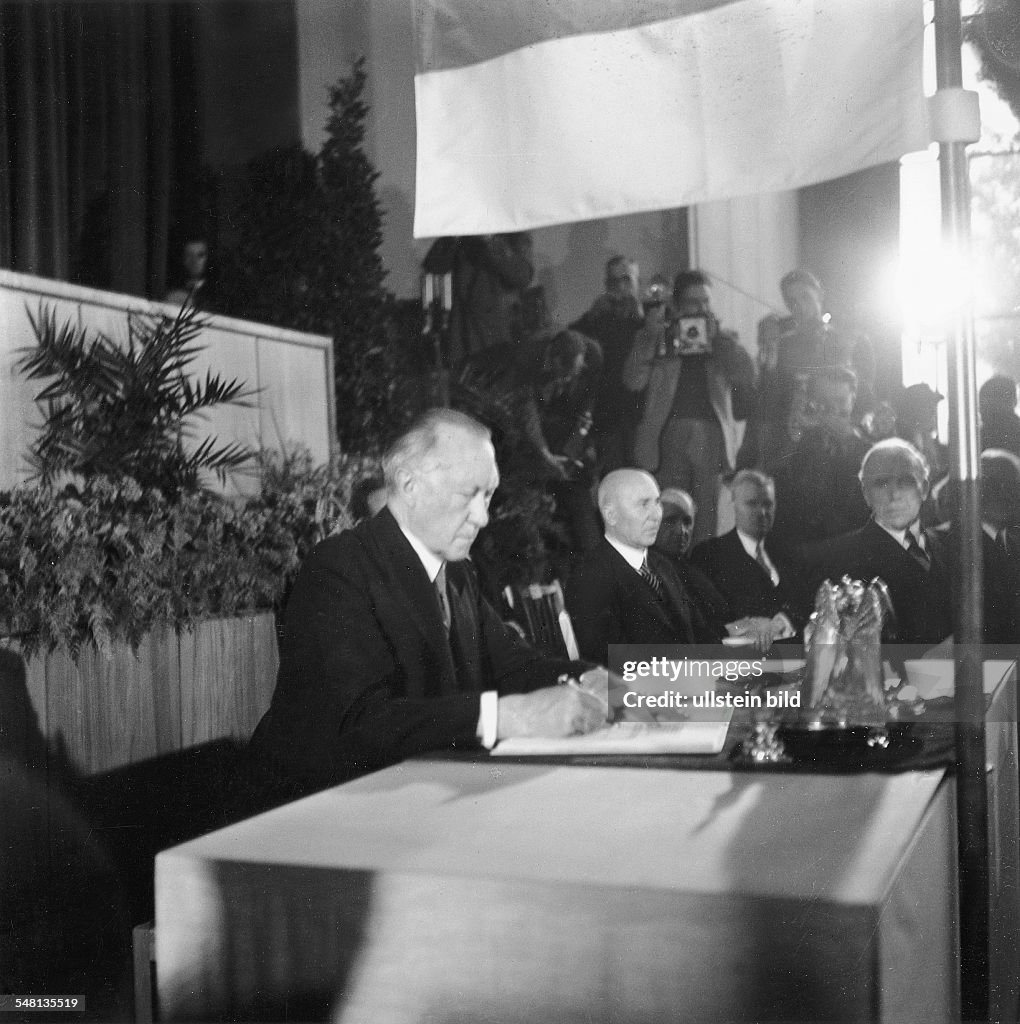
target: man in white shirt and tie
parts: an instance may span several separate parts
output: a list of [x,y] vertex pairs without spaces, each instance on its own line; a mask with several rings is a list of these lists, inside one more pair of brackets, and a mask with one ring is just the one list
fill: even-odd
[[[981,453],[980,500],[982,524],[983,580],[983,640],[990,644],[1016,644],[1020,638],[1020,488],[1020,460],[1010,452],[1000,449],[987,449]],[[951,553],[958,554],[961,541],[959,523],[959,485],[955,478],[948,477],[936,487],[938,510],[948,521],[933,531]]]
[[787,552],[773,547],[767,540],[775,519],[776,504],[774,483],[771,477],[757,470],[747,469],[737,472],[730,484],[736,524],[734,529],[719,537],[711,538],[696,546],[691,555],[692,564],[706,574],[729,603],[729,619],[735,623],[735,633],[753,636],[759,649],[766,650],[776,641],[794,637],[804,621],[806,600],[799,566]]
[[[276,692],[250,744],[253,764],[281,797],[330,786],[427,750],[490,748],[498,739],[517,736],[560,736],[589,731],[606,722],[607,670],[545,657],[511,633],[481,594],[468,554],[478,533],[488,522],[488,504],[500,480],[489,430],[466,415],[446,408],[428,411],[390,447],[383,459],[388,504],[375,516],[319,544],[304,562],[287,605]],[[574,686],[555,685],[560,678],[573,678]]]
[[885,639],[931,647],[952,635],[952,602],[949,566],[944,543],[935,532],[921,528],[920,511],[929,490],[929,468],[922,454],[909,443],[895,437],[876,443],[864,456],[859,474],[862,490],[873,517],[860,529],[817,544],[806,553],[809,580],[816,585],[826,578],[837,582],[844,574],[867,583],[876,576],[884,580],[893,604],[894,617],[886,624]]
[[708,621],[669,559],[653,547],[663,515],[659,488],[653,476],[645,471],[629,468],[612,471],[601,482],[598,491],[598,503],[605,527],[605,537],[572,574],[567,593],[567,601],[582,657],[605,664],[610,644],[718,643],[722,634],[722,625]]

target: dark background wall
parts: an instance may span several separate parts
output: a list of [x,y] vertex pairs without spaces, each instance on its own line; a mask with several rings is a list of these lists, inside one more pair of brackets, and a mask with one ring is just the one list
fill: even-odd
[[204,161],[218,168],[241,165],[268,148],[300,143],[297,23],[293,0],[217,0],[195,4],[196,84],[200,138]]

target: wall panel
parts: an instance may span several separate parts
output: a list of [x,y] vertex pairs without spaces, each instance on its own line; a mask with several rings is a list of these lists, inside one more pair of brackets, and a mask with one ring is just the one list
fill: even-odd
[[[254,447],[279,448],[281,433],[271,425],[283,424],[282,438],[288,443],[306,445],[322,463],[328,459],[335,430],[332,347],[329,337],[285,330],[220,316],[208,316],[209,325],[198,341],[204,347],[193,367],[193,375],[203,379],[209,367],[229,379],[237,377],[259,392],[249,406],[211,410],[204,421],[195,419],[195,435],[215,434],[222,442],[235,441]],[[42,416],[33,399],[41,385],[27,380],[14,369],[21,348],[35,344],[26,310],[38,311],[41,302],[56,311],[58,323],[72,322],[126,341],[129,314],[177,314],[175,307],[41,278],[0,270],[0,490],[10,489],[30,474],[24,459]],[[229,494],[247,494],[257,490],[256,478],[236,472],[222,488],[213,477],[208,484]]]

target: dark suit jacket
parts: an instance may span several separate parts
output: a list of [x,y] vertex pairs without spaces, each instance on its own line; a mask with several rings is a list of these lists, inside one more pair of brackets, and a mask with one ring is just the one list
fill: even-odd
[[[1012,554],[1008,555],[982,530],[983,572],[983,640],[989,644],[1020,644],[1020,565]],[[954,564],[958,554],[960,542],[960,533],[955,525],[944,524],[932,530],[943,542]],[[951,579],[955,581],[955,574],[951,572]]]
[[270,709],[256,728],[250,752],[305,789],[322,788],[426,750],[476,747],[480,691],[522,692],[554,684],[558,675],[575,665],[546,658],[510,632],[480,593],[472,565],[468,561],[447,565],[455,630],[448,641],[435,592],[419,559],[387,509],[379,515],[317,545],[302,567],[288,603],[277,684]]
[[872,519],[862,528],[813,546],[805,552],[805,562],[809,567],[807,573],[812,592],[827,578],[836,583],[844,574],[867,583],[879,576],[886,584],[893,604],[896,620],[895,637],[887,626],[884,639],[904,644],[935,645],[953,633],[952,602],[949,564],[944,542],[931,530],[924,531],[932,565],[927,572],[910,556],[904,548]]
[[652,548],[648,553],[649,566],[662,580],[666,590],[666,599],[662,600],[609,542],[603,539],[572,574],[568,587],[566,599],[582,657],[606,664],[609,644],[717,643],[720,637],[690,598],[670,559]]
[[695,567],[687,557],[681,554],[671,555],[660,551],[671,562],[692,602],[698,609],[713,631],[721,637],[726,635],[725,623],[731,621],[729,603],[710,578],[701,570]]
[[808,431],[795,450],[774,467],[776,514],[767,549],[771,555],[772,545],[781,551],[798,552],[808,544],[837,536],[863,526],[870,517],[870,511],[864,499],[858,478],[861,461],[872,445],[857,434],[836,440],[823,431]]
[[766,540],[765,549],[781,577],[778,586],[774,585],[770,576],[744,549],[737,532],[735,528],[725,535],[708,539],[695,547],[691,555],[692,564],[706,574],[727,601],[730,621],[747,616],[762,616],[770,618],[782,611],[788,616],[794,628],[799,631],[807,619],[806,597],[801,568],[780,549],[776,548]]

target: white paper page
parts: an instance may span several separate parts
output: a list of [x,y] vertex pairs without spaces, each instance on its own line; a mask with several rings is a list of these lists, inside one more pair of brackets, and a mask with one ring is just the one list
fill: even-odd
[[491,752],[493,756],[675,753],[684,754],[713,754],[721,752],[724,747],[732,710],[720,709],[710,721],[691,721],[664,723],[619,722],[588,734],[558,738],[515,738],[503,740]]

